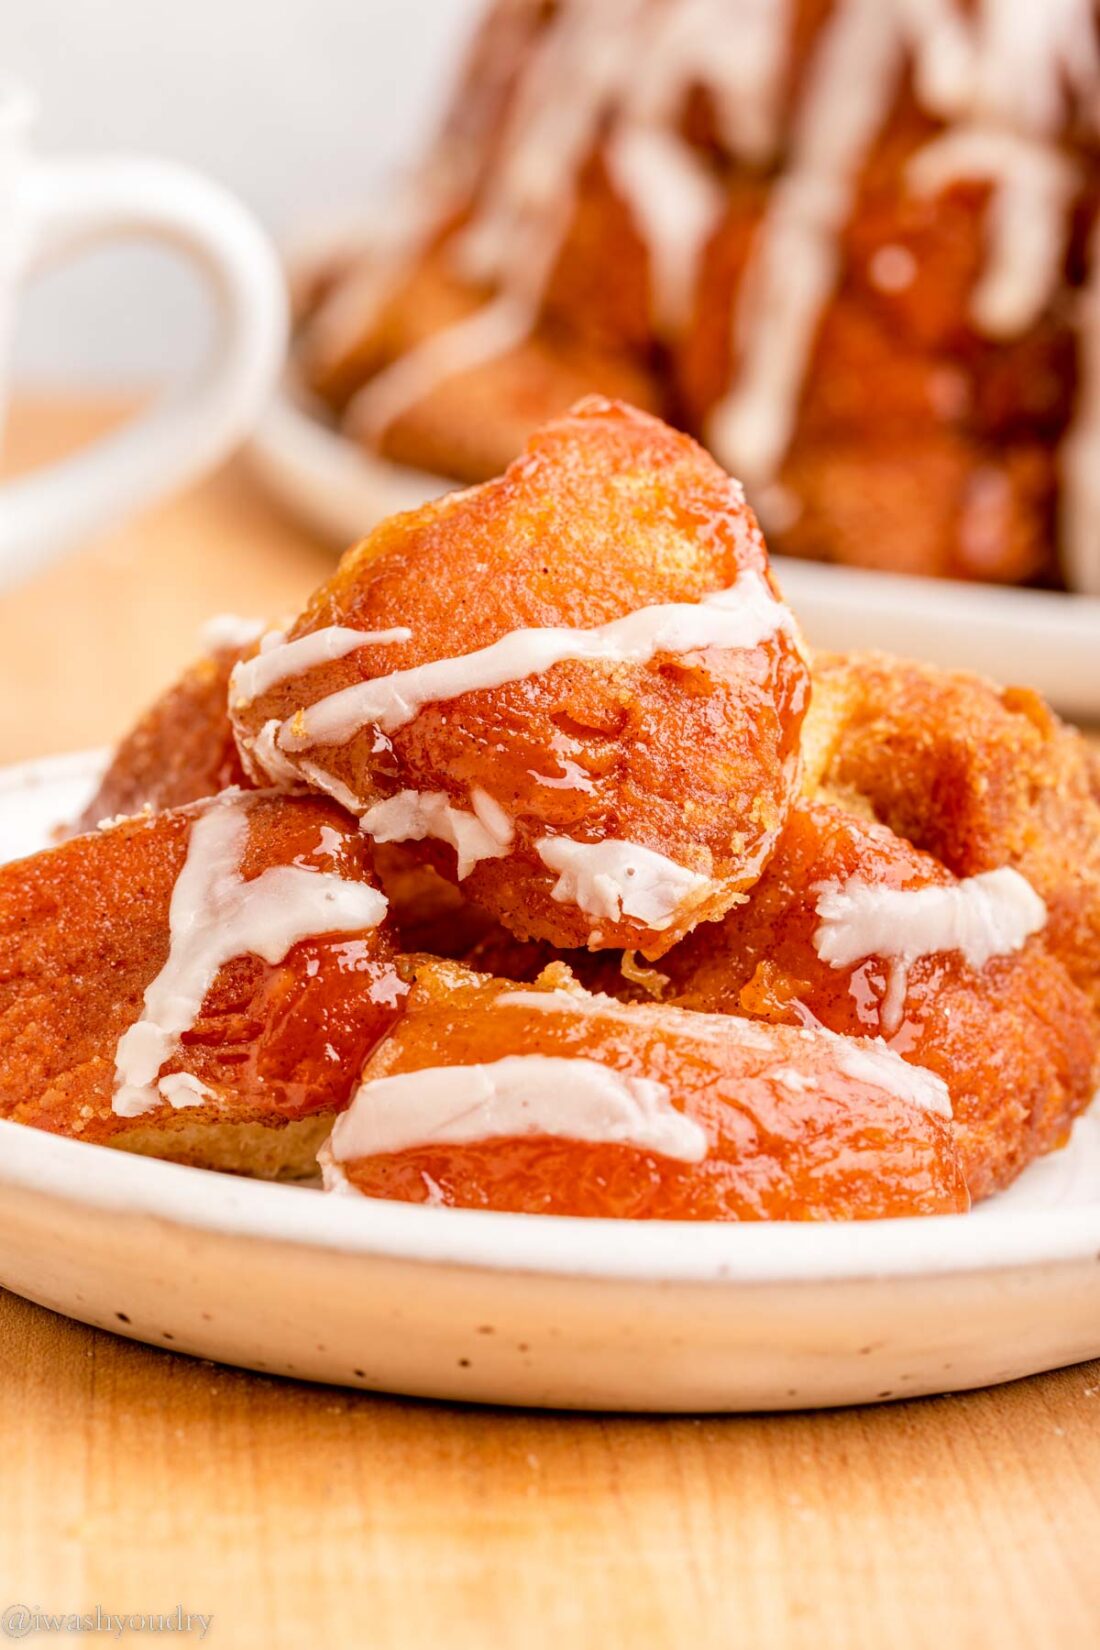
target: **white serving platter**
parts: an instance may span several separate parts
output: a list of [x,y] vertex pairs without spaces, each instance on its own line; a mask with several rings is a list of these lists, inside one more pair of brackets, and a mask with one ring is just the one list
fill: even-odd
[[[789,1224],[733,1226],[575,1220],[444,1210],[324,1195],[310,1188],[275,1186],[144,1159],[0,1122],[0,1284],[63,1314],[156,1346],[268,1372],[382,1391],[516,1405],[650,1411],[770,1410],[883,1401],[1000,1382],[1100,1355],[1100,1107],[1093,1107],[1065,1150],[1033,1166],[1011,1190],[966,1216],[820,1226]],[[78,813],[102,767],[101,752],[0,770],[0,855],[30,852],[48,842],[51,826]]]
[[[914,578],[775,558],[775,569],[813,645],[836,650],[878,649],[1037,688],[1066,715],[1100,719],[1100,598]],[[299,518],[340,550],[366,535],[377,522],[398,510],[412,508],[454,487],[446,479],[372,458],[302,406],[285,387],[262,421],[251,443],[251,460],[270,491]]]

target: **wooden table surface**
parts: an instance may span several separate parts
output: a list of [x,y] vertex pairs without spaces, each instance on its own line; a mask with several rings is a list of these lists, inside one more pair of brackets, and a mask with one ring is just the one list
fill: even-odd
[[[0,1293],[0,1639],[8,1605],[32,1610],[213,1615],[208,1640],[229,1647],[488,1648],[701,1646],[724,1650],[913,1650],[917,1647],[1084,1647],[1100,1644],[1100,1364],[974,1394],[827,1414],[665,1420],[512,1413],[365,1396],[250,1375],[115,1339]],[[331,563],[325,551],[285,524],[236,464],[200,488],[75,556],[31,587],[0,598],[0,761],[111,740],[194,650],[197,625],[213,611],[274,614],[293,607]],[[9,432],[8,461],[18,466],[74,443],[104,423],[104,408],[56,402],[21,407]]]

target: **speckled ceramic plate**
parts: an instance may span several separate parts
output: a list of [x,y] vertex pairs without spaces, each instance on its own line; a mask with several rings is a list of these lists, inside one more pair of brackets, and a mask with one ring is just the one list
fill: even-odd
[[[1067,715],[1100,718],[1100,598],[953,583],[776,559],[777,574],[811,641],[818,647],[838,650],[877,649],[1036,687]],[[253,463],[270,490],[311,528],[341,549],[365,535],[380,520],[396,511],[416,506],[454,486],[443,478],[374,459],[309,412],[285,389],[269,410],[250,444]]]
[[[407,1394],[540,1406],[681,1411],[795,1408],[883,1400],[991,1384],[1100,1355],[1100,1115],[1081,1119],[1068,1148],[1031,1168],[1012,1189],[968,1216],[848,1224],[727,1226],[566,1220],[433,1209],[325,1196],[311,1189],[267,1185],[138,1158],[0,1122],[0,1283],[52,1309],[139,1340],[259,1370]],[[0,855],[27,852],[46,842],[51,824],[78,812],[103,759],[95,754],[29,764],[0,772]]]

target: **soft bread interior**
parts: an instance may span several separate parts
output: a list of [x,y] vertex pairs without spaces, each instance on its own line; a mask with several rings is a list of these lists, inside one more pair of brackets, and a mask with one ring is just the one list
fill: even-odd
[[289,1181],[310,1179],[317,1174],[316,1152],[331,1131],[335,1113],[318,1114],[276,1128],[257,1123],[188,1123],[166,1130],[163,1124],[136,1128],[113,1138],[108,1144],[131,1153],[264,1180]]

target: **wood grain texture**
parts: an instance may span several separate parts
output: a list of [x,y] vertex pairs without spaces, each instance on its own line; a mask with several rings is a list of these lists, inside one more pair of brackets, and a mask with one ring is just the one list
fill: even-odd
[[237,1372],[123,1342],[0,1295],[0,1460],[0,1596],[53,1609],[189,1610],[215,1614],[216,1642],[245,1647],[347,1644],[480,1650],[489,1645],[780,1647],[784,1650],[910,1650],[935,1645],[1015,1650],[1095,1644],[1100,1614],[1095,1545],[1100,1523],[1100,1368],[1086,1367],[980,1394],[829,1414],[698,1420],[537,1416],[346,1394]]
[[[0,1602],[52,1610],[213,1613],[207,1643],[237,1647],[360,1646],[374,1650],[672,1646],[722,1650],[1057,1650],[1100,1643],[1100,1364],[983,1393],[827,1414],[692,1420],[534,1415],[374,1398],[236,1372],[119,1340],[0,1293]],[[112,739],[191,653],[198,623],[218,608],[275,615],[294,606],[329,565],[328,555],[274,514],[237,464],[196,492],[93,546],[31,587],[0,599],[0,761]],[[56,404],[22,409],[8,451],[20,464],[103,426],[104,408]]]

